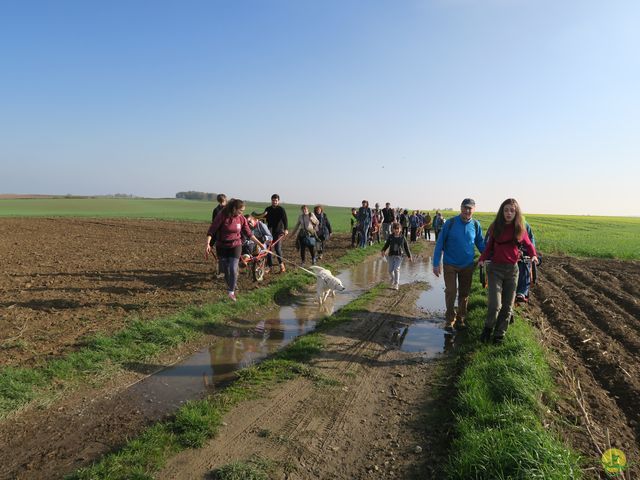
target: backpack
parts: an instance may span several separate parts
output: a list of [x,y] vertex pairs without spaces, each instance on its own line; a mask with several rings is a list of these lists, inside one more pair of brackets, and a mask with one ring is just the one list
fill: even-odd
[[318,218],[319,222],[316,230],[318,238],[322,241],[329,237],[329,229],[327,225],[327,219],[326,215],[323,211]]
[[[448,227],[446,232],[444,232],[445,236],[443,242],[443,248],[446,243],[449,233],[452,227],[453,222],[455,222],[457,218],[460,218],[457,216],[452,219],[452,220]],[[479,222],[475,219],[472,218],[472,222],[474,223],[476,238],[479,234],[480,226]],[[443,227],[443,231],[445,226],[448,224],[446,222],[444,226]]]

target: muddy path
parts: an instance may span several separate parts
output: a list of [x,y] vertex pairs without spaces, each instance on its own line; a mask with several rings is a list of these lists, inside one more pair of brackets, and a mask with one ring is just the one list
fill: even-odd
[[327,347],[312,363],[324,376],[334,381],[335,385],[317,387],[311,380],[300,378],[280,385],[265,398],[243,403],[231,411],[224,419],[226,425],[217,437],[206,444],[202,449],[186,451],[173,458],[157,478],[166,479],[191,479],[208,478],[212,469],[234,461],[245,461],[256,455],[284,466],[276,478],[302,479],[431,478],[432,469],[441,464],[438,455],[443,454],[446,425],[429,423],[424,414],[433,410],[433,386],[442,357],[427,359],[424,354],[400,351],[398,339],[404,328],[425,315],[416,308],[416,300],[425,287],[421,283],[402,286],[399,292],[388,289],[375,302],[351,321],[327,334]]
[[639,262],[545,256],[539,283],[532,291],[533,299],[525,314],[540,327],[543,341],[555,355],[552,361],[562,391],[557,407],[566,422],[565,432],[573,446],[582,453],[588,466],[594,468],[585,473],[594,478],[607,478],[600,464],[602,452],[612,447],[621,449],[631,462],[629,469],[637,477],[640,473],[640,346],[640,268]]

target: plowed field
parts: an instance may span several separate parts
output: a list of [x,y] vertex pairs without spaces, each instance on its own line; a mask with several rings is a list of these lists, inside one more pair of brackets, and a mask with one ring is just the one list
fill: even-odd
[[[213,302],[225,294],[223,280],[213,278],[214,262],[203,258],[208,223],[129,220],[100,220],[65,218],[51,219],[24,219],[2,218],[0,222],[0,306],[1,310],[0,325],[0,366],[13,365],[30,366],[41,360],[58,356],[77,348],[83,338],[98,333],[111,333],[120,329],[129,317],[156,318],[179,310],[187,306]],[[335,236],[328,247],[323,260],[330,262],[335,256],[343,253],[349,241],[345,236]],[[247,274],[242,274],[239,283],[239,295],[258,286]],[[284,243],[284,257],[299,261],[292,240]]]
[[559,380],[565,387],[559,406],[568,424],[567,433],[594,469],[589,473],[606,478],[599,461],[602,452],[612,447],[622,449],[631,463],[629,468],[637,477],[640,473],[639,458],[640,430],[640,302],[640,264],[636,262],[546,256],[541,270],[540,281],[534,289],[530,315],[542,330],[545,343],[558,355],[554,361]]

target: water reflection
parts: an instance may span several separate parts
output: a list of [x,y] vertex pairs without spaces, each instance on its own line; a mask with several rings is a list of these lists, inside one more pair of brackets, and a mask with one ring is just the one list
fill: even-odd
[[409,325],[400,326],[393,334],[392,341],[400,350],[407,352],[422,352],[427,357],[432,357],[452,347],[452,339],[450,335],[445,335],[441,327],[440,322],[435,322],[431,320],[424,319],[413,322]]
[[[139,395],[158,410],[164,408],[170,409],[189,399],[198,397],[211,390],[217,385],[233,378],[237,370],[250,366],[283,347],[293,339],[314,329],[318,319],[331,314],[368,290],[375,284],[388,281],[388,265],[385,258],[377,257],[368,260],[338,275],[347,290],[329,298],[323,308],[319,307],[315,299],[315,290],[299,295],[292,304],[278,307],[258,318],[238,319],[237,324],[247,326],[232,329],[227,336],[176,365],[148,378],[136,386]],[[422,282],[428,287],[418,298],[417,305],[426,317],[410,324],[400,324],[391,341],[404,352],[423,352],[427,356],[432,356],[453,346],[453,337],[443,334],[442,325],[444,310],[444,285],[442,277],[438,278],[433,275],[431,257],[417,258],[415,262],[403,261],[400,283]]]

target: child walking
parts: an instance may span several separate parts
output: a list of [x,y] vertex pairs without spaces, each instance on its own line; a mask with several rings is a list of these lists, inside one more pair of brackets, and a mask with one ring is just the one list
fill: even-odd
[[384,246],[380,254],[384,257],[388,248],[389,251],[388,256],[389,271],[391,278],[392,289],[398,290],[399,286],[400,267],[402,262],[403,249],[410,261],[414,261],[413,260],[406,237],[402,233],[402,227],[400,223],[394,222],[392,225],[392,234],[388,237]]
[[504,338],[512,312],[515,297],[519,271],[518,262],[520,254],[519,245],[523,245],[534,263],[538,263],[536,250],[527,233],[524,220],[518,202],[511,197],[502,203],[494,221],[490,226],[487,233],[488,237],[484,251],[480,257],[479,262],[480,267],[486,263],[488,286],[488,309],[484,329],[481,335],[481,341],[488,342],[493,332],[493,343],[501,343]]

